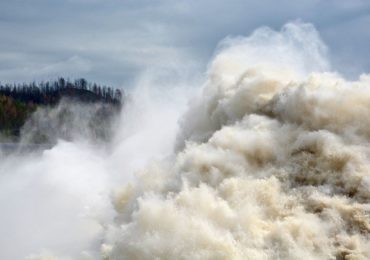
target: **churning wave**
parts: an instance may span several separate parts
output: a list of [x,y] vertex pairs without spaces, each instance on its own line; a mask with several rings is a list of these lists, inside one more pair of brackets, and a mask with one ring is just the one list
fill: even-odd
[[[56,243],[45,243],[43,252],[39,247],[27,247],[29,259],[42,259],[53,256],[57,259],[180,259],[370,259],[370,253],[370,75],[363,75],[356,81],[349,81],[331,69],[327,56],[327,49],[312,24],[288,23],[279,31],[261,27],[248,37],[228,38],[222,41],[208,68],[207,77],[200,94],[190,100],[185,113],[183,103],[154,101],[144,108],[134,104],[123,111],[124,121],[117,130],[119,137],[108,155],[99,153],[88,147],[63,142],[43,154],[38,166],[31,159],[24,164],[38,169],[46,176],[39,177],[46,195],[47,180],[62,190],[57,201],[80,196],[81,200],[73,203],[73,207],[53,205],[70,211],[65,218],[55,217],[67,226],[70,221],[76,227],[79,235],[72,245],[56,227],[57,233],[46,234],[42,239],[49,237]],[[77,208],[87,206],[95,212],[89,218],[89,225],[73,220],[70,212],[86,212]],[[63,160],[79,166],[65,177],[60,169],[68,167],[62,164]],[[30,171],[19,166],[16,173],[23,173]],[[9,164],[3,163],[2,169],[15,169]],[[116,176],[128,176],[135,172],[135,178],[121,178]],[[181,90],[174,95],[184,95]]]

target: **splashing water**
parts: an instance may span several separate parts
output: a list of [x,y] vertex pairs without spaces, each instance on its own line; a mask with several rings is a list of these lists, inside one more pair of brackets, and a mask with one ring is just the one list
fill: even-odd
[[[350,82],[330,70],[325,48],[312,24],[290,23],[277,32],[267,28],[258,29],[249,38],[228,38],[221,43],[209,68],[201,94],[191,100],[188,110],[181,118],[179,129],[176,123],[183,111],[183,91],[176,92],[177,101],[152,100],[147,107],[134,103],[123,111],[124,120],[118,130],[117,141],[108,155],[74,143],[61,143],[49,151],[45,151],[39,161],[23,158],[15,167],[10,158],[1,164],[1,179],[1,204],[7,218],[16,214],[16,220],[3,219],[0,223],[17,223],[17,234],[27,234],[27,239],[21,239],[24,252],[33,253],[32,259],[41,259],[49,255],[66,255],[74,258],[139,259],[370,259],[370,160],[370,116],[370,75],[362,75],[358,81]],[[34,215],[32,221],[23,221],[30,212],[30,201],[44,199],[47,205],[59,201],[51,208],[37,206],[52,212]],[[36,228],[24,225],[39,223],[44,235],[37,244],[31,237]],[[93,211],[88,222],[70,215],[87,212],[82,207],[88,205]],[[50,218],[61,222],[59,229],[41,223],[54,223]],[[41,241],[49,251],[38,253]],[[71,239],[65,231],[73,229],[75,235]],[[134,178],[129,177],[132,172],[141,168]],[[134,96],[141,96],[143,90],[139,88]],[[67,206],[63,205],[76,198],[80,198]],[[26,196],[25,201],[16,196]],[[45,243],[47,238],[52,238],[50,243]],[[172,145],[176,147],[171,154]],[[110,197],[113,186],[115,191]]]

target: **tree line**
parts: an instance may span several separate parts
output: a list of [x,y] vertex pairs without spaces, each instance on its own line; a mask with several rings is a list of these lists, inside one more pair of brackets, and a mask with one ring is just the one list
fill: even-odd
[[61,77],[54,81],[49,81],[37,83],[36,82],[19,84],[0,84],[0,95],[6,96],[27,103],[32,103],[40,105],[52,105],[57,103],[61,98],[65,96],[78,99],[83,101],[94,102],[98,101],[106,103],[111,103],[116,105],[120,105],[122,101],[122,94],[121,90],[107,86],[89,82],[83,78],[77,79],[73,81]]
[[0,143],[3,136],[19,136],[20,130],[26,121],[35,110],[40,106],[56,106],[63,97],[89,103],[100,102],[110,106],[112,108],[108,111],[118,111],[121,105],[123,96],[122,92],[118,89],[114,89],[111,87],[99,85],[95,83],[89,83],[83,78],[72,81],[61,78],[54,81],[49,81],[37,83],[9,84],[0,84]]

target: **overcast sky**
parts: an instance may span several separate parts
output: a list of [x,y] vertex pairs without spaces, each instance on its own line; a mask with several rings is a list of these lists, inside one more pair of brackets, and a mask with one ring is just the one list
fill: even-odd
[[314,24],[329,47],[331,59],[336,69],[348,77],[355,77],[362,72],[370,72],[370,1],[364,0],[253,0],[183,0],[22,0],[0,0],[0,82],[8,82],[41,81],[61,76],[73,78],[84,77],[91,81],[121,87],[127,87],[144,71],[152,69],[170,70],[174,67],[197,68],[199,73],[203,72],[218,42],[228,35],[247,35],[258,27],[265,25],[278,29],[286,22],[297,19]]

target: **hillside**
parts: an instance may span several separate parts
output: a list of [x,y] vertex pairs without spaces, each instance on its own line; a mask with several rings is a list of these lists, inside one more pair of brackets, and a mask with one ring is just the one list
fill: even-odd
[[113,112],[120,109],[122,102],[122,92],[118,89],[114,89],[111,87],[103,86],[93,83],[89,83],[84,79],[79,79],[72,82],[59,77],[58,80],[50,82],[42,82],[38,84],[34,83],[26,84],[0,84],[0,135],[6,138],[16,139],[20,136],[21,129],[25,123],[38,108],[52,108],[59,104],[62,99],[67,99],[71,101],[77,101],[77,103],[86,104],[97,103],[102,104],[106,107],[112,107],[108,110]]

